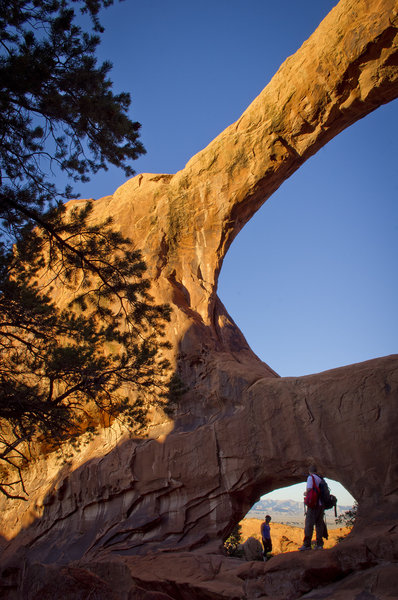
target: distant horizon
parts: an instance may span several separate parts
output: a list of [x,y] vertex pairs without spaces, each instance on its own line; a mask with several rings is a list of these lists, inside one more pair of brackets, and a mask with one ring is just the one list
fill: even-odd
[[[265,499],[303,501],[303,496],[306,486],[305,480],[303,482],[282,488],[261,496],[261,500]],[[350,506],[354,505],[355,499],[339,482],[326,478],[328,484],[332,494],[337,497],[339,505]]]

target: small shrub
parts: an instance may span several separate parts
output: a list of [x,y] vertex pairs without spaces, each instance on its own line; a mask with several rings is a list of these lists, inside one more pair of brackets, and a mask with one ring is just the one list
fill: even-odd
[[[350,510],[346,511],[340,515],[335,519],[336,524],[352,529],[354,525],[356,520],[358,507],[358,503],[356,501]],[[337,539],[338,542],[340,542],[347,536],[339,536]]]
[[227,556],[242,557],[244,553],[240,547],[242,543],[241,534],[241,525],[238,523],[234,528],[229,536],[224,543],[224,549]]

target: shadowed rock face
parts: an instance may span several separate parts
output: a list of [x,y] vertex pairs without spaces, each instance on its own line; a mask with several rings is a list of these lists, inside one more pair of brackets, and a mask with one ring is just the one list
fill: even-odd
[[[243,517],[259,496],[279,487],[304,480],[309,457],[314,458],[324,476],[339,480],[360,503],[359,521],[347,550],[349,561],[339,549],[339,564],[346,564],[344,573],[363,567],[364,548],[369,538],[375,563],[398,559],[398,533],[395,525],[398,514],[398,356],[388,357],[300,378],[281,378],[255,356],[216,295],[218,275],[227,249],[238,232],[264,202],[303,162],[342,130],[380,105],[398,97],[397,3],[392,0],[341,0],[294,56],[288,58],[265,89],[239,119],[174,175],[137,175],[111,195],[95,202],[96,218],[112,215],[116,223],[142,250],[152,278],[154,299],[171,304],[174,310],[167,338],[173,343],[175,368],[189,388],[173,419],[157,415],[147,440],[131,440],[115,426],[104,431],[73,458],[71,467],[65,467],[54,455],[34,464],[26,475],[29,502],[3,502],[2,536],[9,541],[2,557],[20,570],[20,556],[43,563],[65,564],[81,559],[102,577],[97,562],[111,561],[113,574],[117,565],[160,549],[216,551],[235,523]],[[377,541],[376,527],[383,531],[383,544]],[[35,571],[38,582],[48,575]],[[236,586],[247,576],[237,575]],[[215,579],[221,568],[213,565]]]

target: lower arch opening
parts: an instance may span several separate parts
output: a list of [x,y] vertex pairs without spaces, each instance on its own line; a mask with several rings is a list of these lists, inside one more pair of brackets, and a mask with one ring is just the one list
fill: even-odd
[[[242,520],[236,523],[230,534],[224,543],[224,550],[227,555],[250,561],[254,560],[265,561],[276,555],[300,550],[304,542],[304,531],[307,508],[304,503],[304,492],[306,488],[306,481],[274,490],[262,496],[250,509]],[[324,511],[324,520],[326,527],[323,543],[324,549],[332,548],[343,540],[350,534],[355,522],[358,504],[354,497],[338,481],[326,479],[330,492],[337,498],[336,511],[332,508]],[[311,544],[312,549],[317,549],[316,530],[314,526]],[[264,534],[269,534],[270,545],[263,538]]]

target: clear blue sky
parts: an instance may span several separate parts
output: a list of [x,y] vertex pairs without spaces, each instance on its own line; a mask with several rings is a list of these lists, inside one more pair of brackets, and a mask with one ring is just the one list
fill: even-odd
[[[397,352],[398,322],[397,300],[398,216],[396,167],[397,163],[398,105],[396,101],[379,109],[341,134],[311,159],[278,190],[241,232],[229,250],[220,275],[219,296],[257,354],[282,376],[300,376]],[[298,49],[337,2],[333,0],[287,0],[275,3],[262,0],[128,0],[103,11],[102,21],[106,28],[99,55],[113,63],[112,77],[115,91],[129,91],[132,96],[131,118],[142,123],[142,139],[148,154],[133,163],[136,172],[173,173],[183,168],[187,161],[237,118],[264,87],[284,60]],[[81,196],[98,198],[110,194],[125,181],[123,173],[112,169],[80,188]]]

